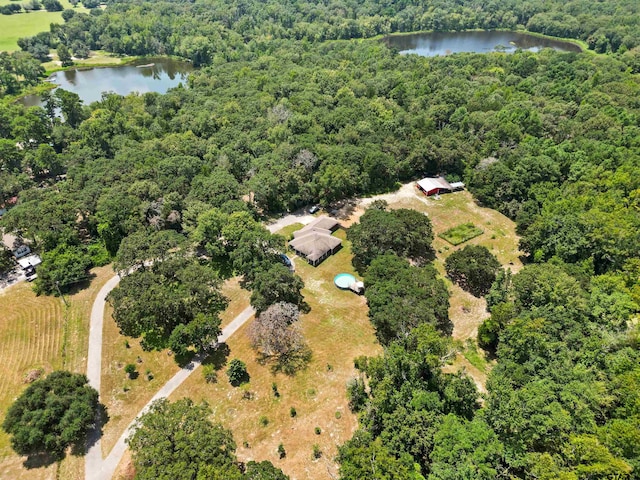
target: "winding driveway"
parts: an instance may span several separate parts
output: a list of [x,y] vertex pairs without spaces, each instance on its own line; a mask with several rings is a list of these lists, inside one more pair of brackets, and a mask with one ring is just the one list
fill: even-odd
[[[127,447],[125,441],[137,418],[147,411],[152,403],[158,399],[167,397],[187,379],[200,365],[204,357],[199,355],[174,375],[154,396],[143,408],[122,434],[115,445],[106,458],[102,458],[100,432],[96,430],[90,435],[88,448],[85,460],[85,480],[111,480],[118,466]],[[116,275],[108,281],[100,290],[93,304],[91,313],[87,367],[87,375],[90,385],[100,392],[101,380],[102,338],[106,297],[120,283],[120,277]],[[228,325],[223,330],[217,342],[223,343],[241,327],[247,321],[254,316],[255,312],[252,307],[247,307]],[[302,214],[291,214],[281,218],[267,227],[272,233],[294,223],[308,224],[314,217]]]

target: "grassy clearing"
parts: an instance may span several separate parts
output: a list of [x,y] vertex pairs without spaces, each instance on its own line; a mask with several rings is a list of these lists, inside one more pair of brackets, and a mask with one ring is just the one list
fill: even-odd
[[[17,40],[22,37],[31,36],[43,31],[48,31],[51,23],[64,23],[62,16],[62,12],[48,12],[44,10],[34,11],[27,13],[20,13],[12,15],[0,15],[0,51],[12,51],[19,50]],[[68,0],[59,0],[64,8],[73,8]],[[89,11],[81,6],[74,8],[79,13],[85,13]],[[9,0],[0,0],[0,5],[11,3]]]
[[[121,335],[117,326],[112,317],[112,308],[107,304],[103,332],[101,392],[101,401],[107,408],[109,420],[104,427],[101,444],[104,457],[109,453],[124,430],[142,408],[153,396],[179,369],[173,356],[168,355],[167,351],[144,351],[140,345],[140,340]],[[137,366],[138,377],[130,380],[124,370],[125,366],[131,363]],[[149,380],[146,374],[147,370],[151,371],[153,379]]]
[[[23,282],[0,292],[0,362],[3,366],[3,373],[0,377],[0,423],[9,406],[26,386],[23,381],[24,375],[31,370],[42,368],[47,373],[62,368],[77,372],[85,372],[88,340],[89,315],[92,303],[99,289],[113,274],[110,267],[102,267],[91,271],[96,275],[89,287],[66,297],[69,307],[65,307],[62,299],[53,297],[38,297],[32,292],[30,284]],[[84,476],[84,463],[81,458],[68,456],[60,465],[28,470],[23,465],[24,457],[19,457],[11,450],[8,436],[0,430],[0,479],[30,479],[53,478],[78,479]]]
[[[336,454],[336,446],[350,438],[357,425],[357,419],[348,409],[345,388],[346,382],[355,375],[352,359],[361,355],[376,355],[382,352],[368,319],[365,299],[347,291],[338,290],[333,284],[333,277],[340,272],[352,273],[350,245],[345,240],[343,249],[314,269],[300,258],[295,259],[296,270],[305,282],[304,296],[312,311],[300,319],[304,334],[313,352],[312,360],[305,370],[292,377],[273,373],[268,365],[259,365],[247,338],[248,323],[228,341],[230,352],[226,359],[239,358],[246,363],[251,378],[249,384],[236,388],[230,387],[223,366],[218,373],[218,383],[205,384],[201,371],[197,371],[172,395],[171,400],[189,396],[196,401],[206,400],[213,408],[215,420],[232,429],[238,448],[238,456],[243,461],[268,459],[294,478],[301,479],[327,478],[327,469],[335,474],[337,469],[332,460]],[[321,459],[312,461],[312,447],[316,443],[324,453]],[[283,443],[287,456],[282,460],[278,458],[277,449],[279,443]],[[274,381],[281,396],[276,399],[271,391]],[[293,419],[290,414],[290,407],[295,407],[297,414]],[[335,234],[344,239],[345,231],[339,231]],[[264,417],[268,420],[264,427],[259,420]],[[322,430],[319,436],[314,431],[316,426]]]
[[481,235],[485,232],[482,229],[478,228],[472,223],[465,223],[452,228],[438,235],[441,238],[445,240],[454,246],[457,246],[465,242]]

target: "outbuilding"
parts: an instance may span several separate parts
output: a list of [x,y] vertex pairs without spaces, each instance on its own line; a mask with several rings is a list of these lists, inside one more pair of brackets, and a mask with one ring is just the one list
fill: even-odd
[[428,177],[420,180],[416,183],[417,188],[421,190],[426,196],[430,196],[443,193],[448,193],[465,188],[465,184],[461,182],[456,182],[450,183],[443,177]]

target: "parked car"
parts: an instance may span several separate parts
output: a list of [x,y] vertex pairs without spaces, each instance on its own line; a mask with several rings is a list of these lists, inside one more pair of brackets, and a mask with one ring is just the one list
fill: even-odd
[[310,214],[314,214],[320,210],[320,206],[318,205],[312,205],[314,206],[310,207],[309,212]]
[[292,261],[291,260],[287,255],[283,253],[284,254],[280,254],[280,257],[284,265],[290,269],[292,271],[294,270],[294,266]]

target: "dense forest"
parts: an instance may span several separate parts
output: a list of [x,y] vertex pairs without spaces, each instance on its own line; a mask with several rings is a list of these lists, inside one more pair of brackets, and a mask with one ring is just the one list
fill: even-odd
[[[274,274],[286,275],[276,259],[284,241],[261,228],[259,217],[319,202],[325,206],[350,196],[390,191],[401,181],[438,173],[466,181],[477,201],[515,219],[528,265],[515,276],[501,271],[486,295],[491,316],[481,328],[479,342],[497,359],[483,404],[468,377],[441,373],[440,368],[451,355],[445,289],[430,262],[430,245],[416,244],[419,253],[398,250],[391,242],[374,249],[366,240],[366,219],[352,232],[359,269],[365,274],[372,320],[386,349],[382,357],[357,360],[360,376],[347,388],[353,411],[360,412],[360,431],[340,449],[341,478],[489,479],[500,478],[575,479],[640,478],[640,253],[640,3],[628,0],[603,2],[515,1],[500,2],[448,1],[408,4],[404,2],[115,2],[91,14],[67,14],[65,23],[20,44],[33,55],[62,44],[76,52],[99,48],[119,54],[170,54],[185,57],[202,68],[190,75],[187,85],[159,94],[108,96],[86,107],[75,94],[59,91],[47,97],[45,109],[0,103],[0,204],[18,202],[2,219],[3,228],[24,234],[43,254],[36,290],[49,295],[86,279],[89,267],[114,261],[123,271],[176,249],[193,249],[207,255],[207,266],[192,259],[174,259],[177,268],[140,268],[114,300],[125,306],[140,285],[151,285],[176,299],[192,291],[174,287],[182,271],[196,272],[211,281],[240,272],[264,308]],[[551,51],[454,55],[434,58],[398,55],[376,39],[351,40],[396,31],[520,27],[536,32],[582,39],[602,55]],[[160,347],[200,333],[201,305],[184,312],[185,326],[140,324],[149,317],[123,309],[122,323]],[[38,62],[23,52],[0,56],[2,94],[13,94],[40,75]],[[376,221],[404,229],[413,217],[391,218],[382,211],[365,214]],[[299,280],[289,274],[291,303],[301,303]],[[388,285],[406,285],[404,298]],[[412,297],[426,314],[416,317]],[[203,298],[221,310],[223,300]]]

